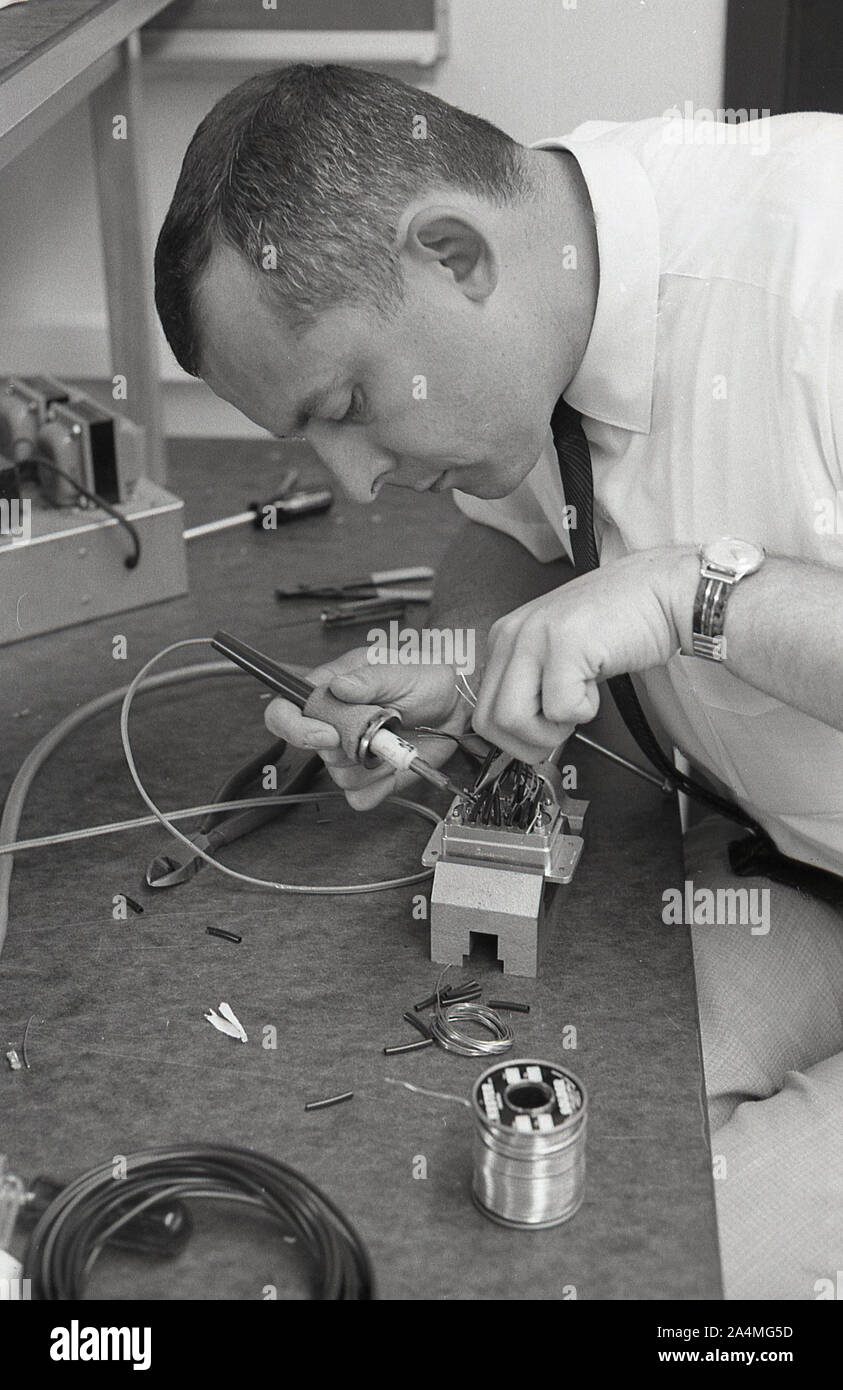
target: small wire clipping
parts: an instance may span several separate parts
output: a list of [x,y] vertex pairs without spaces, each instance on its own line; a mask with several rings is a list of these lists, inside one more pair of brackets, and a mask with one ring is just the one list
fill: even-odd
[[314,1101],[307,1102],[303,1108],[307,1111],[312,1111],[324,1109],[346,1102],[354,1097],[353,1091],[348,1091]]

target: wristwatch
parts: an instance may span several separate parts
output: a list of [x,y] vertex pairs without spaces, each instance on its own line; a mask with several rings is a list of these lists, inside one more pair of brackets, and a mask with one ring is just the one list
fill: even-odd
[[764,561],[766,552],[763,547],[748,541],[732,537],[722,537],[700,547],[701,570],[694,604],[692,634],[692,655],[724,663],[727,658],[727,644],[724,628],[727,603],[733,587],[743,579],[759,570]]

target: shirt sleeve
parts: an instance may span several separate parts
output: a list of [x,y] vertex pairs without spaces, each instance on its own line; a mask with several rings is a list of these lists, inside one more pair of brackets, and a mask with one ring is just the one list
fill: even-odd
[[515,538],[541,563],[564,557],[572,559],[565,519],[565,500],[552,440],[548,434],[548,439],[536,465],[511,494],[501,499],[482,499],[455,490],[453,495],[457,506],[469,519],[501,531]]

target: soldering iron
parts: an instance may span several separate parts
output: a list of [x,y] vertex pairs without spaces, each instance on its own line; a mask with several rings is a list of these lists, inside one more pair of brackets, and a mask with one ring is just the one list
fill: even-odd
[[326,686],[315,686],[249,645],[219,630],[211,640],[214,648],[275,692],[295,704],[305,715],[329,724],[336,729],[346,752],[366,767],[373,768],[381,760],[400,771],[409,770],[439,789],[461,797],[466,797],[465,791],[420,756],[416,747],[394,731],[401,725],[401,712],[395,708],[344,702],[331,694]]

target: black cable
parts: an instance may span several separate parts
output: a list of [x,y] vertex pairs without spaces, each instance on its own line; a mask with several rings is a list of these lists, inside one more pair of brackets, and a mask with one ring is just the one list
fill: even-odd
[[[67,482],[81,495],[114,518],[127,532],[132,540],[134,549],[133,554],[124,559],[125,568],[134,569],[138,565],[141,553],[141,540],[136,527],[113,506],[97,494],[87,489],[68,473],[53,462],[42,455],[30,452],[19,461],[20,465],[31,463],[48,469]],[[29,450],[29,441],[20,439],[13,442],[13,447],[25,444]]]
[[244,1202],[260,1208],[305,1248],[313,1264],[312,1298],[324,1301],[368,1301],[375,1297],[374,1276],[369,1256],[358,1234],[342,1212],[311,1182],[293,1169],[270,1157],[234,1146],[196,1144],[182,1147],[148,1149],[127,1156],[125,1179],[115,1180],[112,1162],[90,1170],[64,1188],[46,1210],[33,1230],[25,1259],[25,1277],[31,1280],[34,1298],[59,1301],[79,1300],[101,1249],[114,1232],[142,1210],[159,1202],[190,1198]]

